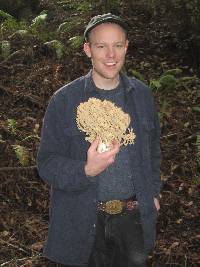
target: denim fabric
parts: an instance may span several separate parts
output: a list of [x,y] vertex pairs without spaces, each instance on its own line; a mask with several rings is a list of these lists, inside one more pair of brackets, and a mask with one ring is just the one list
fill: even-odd
[[77,266],[73,265],[66,265],[60,264],[56,264],[56,267],[87,267],[85,266],[81,266],[79,265],[80,266],[75,265]]
[[[87,158],[87,151],[90,144],[86,142],[84,134],[78,130],[76,122],[76,113],[78,105],[82,102],[86,101],[91,97],[99,97],[98,93],[91,89],[90,85],[91,81],[91,73],[78,79],[63,87],[55,93],[51,99],[45,114],[37,160],[38,169],[40,177],[51,187],[50,214],[50,221],[47,241],[44,250],[44,256],[55,262],[75,266],[80,265],[87,266],[88,261],[94,241],[96,230],[94,226],[97,218],[96,206],[97,196],[97,179],[89,179],[85,174],[84,168]],[[157,214],[153,198],[159,195],[161,183],[160,180],[160,161],[159,128],[158,116],[155,110],[153,98],[150,89],[141,82],[134,78],[130,78],[122,74],[121,77],[125,91],[125,112],[129,113],[131,118],[131,126],[136,134],[135,144],[127,146],[131,164],[131,169],[134,174],[134,187],[139,205],[143,230],[145,251],[149,251],[153,248],[155,239],[155,227]]]
[[77,266],[73,265],[66,265],[60,264],[56,264],[56,267],[87,267],[85,266],[81,266],[79,265],[80,266],[75,265]]
[[88,267],[144,267],[146,266],[145,262],[147,258],[147,254],[144,249],[144,245],[143,232],[140,218],[140,214],[138,209],[119,215],[110,215],[103,212],[99,212],[97,216],[96,232],[96,236],[94,244],[90,258]]

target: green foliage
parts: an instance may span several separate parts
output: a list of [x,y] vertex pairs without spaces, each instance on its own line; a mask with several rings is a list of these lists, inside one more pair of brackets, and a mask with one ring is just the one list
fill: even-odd
[[77,1],[63,0],[56,0],[57,4],[67,10],[71,9],[83,13],[91,12],[93,10],[95,11],[98,10],[100,14],[101,13],[105,13],[110,12],[119,8],[119,7],[122,2],[121,0],[102,0],[98,1],[84,0]]
[[153,92],[154,90],[154,92],[159,90],[161,88],[161,84],[159,80],[152,79],[154,80],[150,80],[150,82],[149,87],[150,87]]
[[61,32],[59,33],[63,32],[68,31],[70,27],[70,22],[63,22],[63,23],[59,25],[58,30],[58,32]]
[[164,93],[172,92],[173,90],[178,88],[182,86],[186,88],[191,85],[196,83],[198,79],[196,76],[186,76],[180,77],[180,75],[182,72],[182,70],[178,69],[170,69],[172,70],[168,70],[161,75],[160,78],[150,80],[149,88],[150,87],[155,93],[159,92],[162,93],[166,92]]
[[17,31],[13,33],[9,36],[8,37],[9,40],[12,40],[18,38],[22,39],[26,39],[30,37],[31,35],[29,31],[27,30],[17,30]]
[[81,47],[83,43],[84,39],[84,37],[82,36],[75,36],[69,39],[71,48],[73,49],[77,49]]
[[77,6],[77,10],[83,12],[87,12],[92,10],[92,6],[91,1],[83,1],[85,2],[81,3]]
[[15,119],[7,119],[6,124],[8,130],[10,130],[8,131],[14,135],[16,134],[17,127],[17,123]]
[[169,109],[169,103],[165,100],[163,100],[160,105],[160,107],[159,116],[161,125],[162,127],[162,122],[164,117],[168,117],[170,116]]
[[25,22],[23,21],[17,21],[14,17],[9,14],[4,12],[5,11],[0,10],[0,17],[2,17],[4,19],[2,23],[1,24],[1,34],[3,35],[7,34],[11,34],[19,30],[26,30],[27,28],[27,26]]
[[56,55],[59,61],[64,55],[65,53],[66,48],[65,50],[65,46],[59,41],[57,40],[53,40],[45,43],[43,44],[50,48],[55,50],[56,54]]
[[0,133],[0,144],[6,143],[5,139],[4,141],[2,135]]
[[29,26],[27,22],[22,21],[18,21],[13,17],[10,15],[6,13],[7,15],[4,14],[5,12],[2,13],[4,18],[4,20],[1,24],[1,34],[3,35],[0,37],[4,40],[6,35],[10,41],[11,40],[17,38],[21,38],[21,39],[34,37],[44,42],[51,40],[51,39],[56,37],[56,33],[49,31],[46,26],[47,12],[46,10],[43,10],[38,16],[33,19],[30,25]]
[[176,87],[177,80],[174,75],[170,74],[165,74],[161,76],[159,80],[161,87],[161,88],[166,89],[168,90],[173,89]]
[[187,76],[179,78],[178,82],[178,86],[182,86],[186,88],[187,87],[193,85],[199,80],[197,76]]
[[92,3],[91,5],[92,1],[91,0],[77,1],[61,0],[62,1],[57,1],[57,4],[61,6],[65,9],[70,10],[68,9],[73,9],[77,11],[83,12],[87,12],[92,10]]
[[4,19],[14,19],[12,15],[11,17],[11,15],[7,13],[2,10],[0,10],[0,17]]
[[38,16],[33,19],[31,24],[29,27],[29,33],[33,36],[44,42],[47,42],[53,39],[57,38],[57,33],[53,31],[49,31],[48,27],[47,29],[47,25],[46,21],[48,16],[48,14],[47,10],[43,10]]
[[200,112],[200,107],[193,107],[192,110],[196,112]]
[[176,87],[177,83],[177,78],[175,76],[176,74],[180,74],[182,71],[179,69],[170,69],[172,70],[168,70],[162,74],[160,78],[156,79],[154,79],[150,80],[150,84],[149,86],[152,90],[152,91],[156,92],[164,90],[168,92],[168,91],[172,90]]
[[23,139],[22,140],[22,141],[26,141],[31,139],[35,139],[40,140],[40,138],[38,134],[34,135],[30,135],[26,137]]
[[147,83],[143,75],[139,72],[133,69],[132,68],[131,73],[135,78],[136,78],[140,80],[145,83]]
[[174,75],[174,76],[178,75],[182,73],[182,70],[178,68],[174,68],[176,69],[171,69],[164,72],[164,75]]
[[36,29],[39,27],[44,25],[47,18],[47,12],[46,14],[43,10],[43,12],[32,20],[31,26],[32,30],[33,28]]
[[9,41],[4,40],[0,42],[1,50],[1,54],[4,59],[6,59],[11,53],[11,45]]
[[29,151],[24,146],[18,145],[13,145],[13,148],[15,152],[17,158],[22,166],[27,166],[29,163]]

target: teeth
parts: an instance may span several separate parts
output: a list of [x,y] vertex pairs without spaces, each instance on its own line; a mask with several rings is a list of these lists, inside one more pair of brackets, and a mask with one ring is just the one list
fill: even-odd
[[111,66],[115,65],[117,63],[113,62],[111,63],[106,63],[106,65]]

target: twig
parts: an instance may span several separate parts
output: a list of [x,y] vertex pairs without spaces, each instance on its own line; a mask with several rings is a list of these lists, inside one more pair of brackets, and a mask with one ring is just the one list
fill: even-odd
[[42,255],[41,253],[38,254],[33,256],[21,258],[19,259],[13,259],[9,261],[5,262],[0,265],[0,267],[3,267],[13,262],[17,262],[24,261],[31,258],[33,259],[39,257],[43,256]]
[[21,166],[17,167],[18,166],[10,167],[2,167],[0,168],[0,172],[5,171],[15,171],[15,170],[19,171],[23,170],[27,170],[31,169],[32,170],[37,169],[37,166],[35,165],[32,166],[20,167]]
[[163,138],[167,138],[178,135],[179,134],[181,133],[179,132],[175,133],[173,133],[163,136],[161,136],[161,140]]
[[29,251],[26,250],[19,246],[14,245],[6,241],[1,239],[0,241],[3,243],[4,243],[10,247],[12,247],[27,254],[30,254],[31,252],[30,248]]

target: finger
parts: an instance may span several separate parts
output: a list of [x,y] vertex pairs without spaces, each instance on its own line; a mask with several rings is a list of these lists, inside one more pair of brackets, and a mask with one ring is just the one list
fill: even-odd
[[119,151],[120,146],[119,142],[115,141],[111,142],[113,143],[113,145],[110,151],[114,154],[118,153]]
[[91,144],[89,149],[91,150],[89,151],[96,151],[100,141],[100,139],[98,136]]
[[154,203],[156,207],[156,208],[159,212],[160,206],[160,204],[157,198],[154,198]]
[[108,151],[104,152],[104,156],[108,158],[115,158],[116,155],[119,151],[119,146],[119,145],[112,148]]

